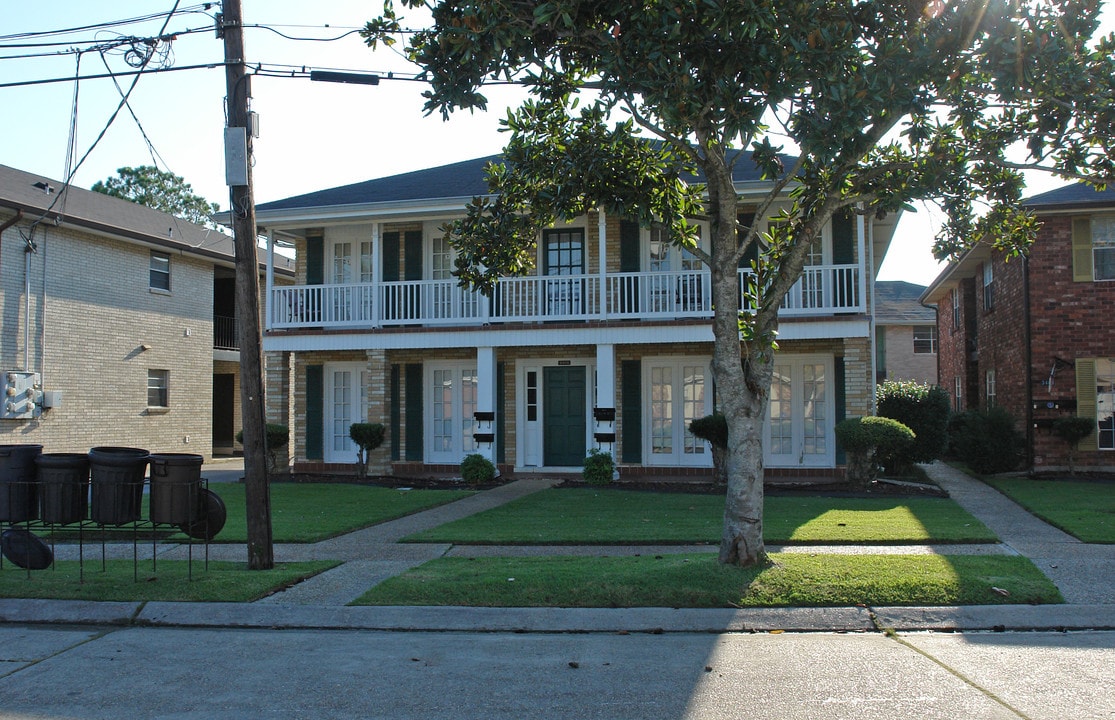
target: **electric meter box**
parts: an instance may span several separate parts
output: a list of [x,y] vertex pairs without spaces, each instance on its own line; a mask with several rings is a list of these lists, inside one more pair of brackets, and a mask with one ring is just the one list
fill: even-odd
[[2,373],[3,386],[0,390],[0,419],[28,420],[41,416],[42,402],[42,391],[40,375],[38,373],[22,371],[8,371]]

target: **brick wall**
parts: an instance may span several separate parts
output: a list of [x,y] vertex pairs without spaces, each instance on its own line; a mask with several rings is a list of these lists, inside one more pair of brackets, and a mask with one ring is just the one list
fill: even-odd
[[[25,349],[32,370],[42,372],[45,390],[62,391],[62,404],[32,421],[0,420],[0,443],[42,443],[45,452],[83,452],[97,445],[139,446],[154,452],[186,452],[212,456],[213,292],[213,263],[175,253],[170,256],[171,292],[163,293],[149,290],[150,250],[141,247],[94,236],[68,227],[39,226],[36,233],[37,251],[31,255],[31,321],[30,348],[24,348],[24,243],[17,230],[26,230],[26,222],[3,232],[0,280],[4,298],[0,339],[0,370],[23,369]],[[169,409],[147,408],[147,370],[169,370]]]
[[896,381],[913,381],[937,385],[937,353],[914,353],[913,335],[914,327],[909,325],[891,325],[885,327],[884,338],[885,347],[886,379]]

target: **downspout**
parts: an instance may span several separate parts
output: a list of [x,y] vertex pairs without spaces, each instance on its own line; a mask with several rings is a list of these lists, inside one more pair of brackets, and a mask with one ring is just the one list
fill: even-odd
[[866,261],[864,265],[864,273],[869,275],[861,280],[861,288],[865,295],[863,299],[869,322],[869,360],[870,376],[869,380],[870,414],[874,416],[877,412],[877,393],[875,389],[878,375],[876,337],[874,257],[873,224],[866,224],[863,214],[857,213],[857,218],[859,241],[862,249],[866,244]]
[[1033,369],[1032,365],[1030,287],[1028,258],[1024,253],[1021,257],[1023,276],[1023,318],[1025,377],[1026,388],[1025,392],[1026,406],[1024,413],[1026,421],[1026,434],[1028,463],[1032,473],[1034,469],[1034,422],[1033,413],[1034,407],[1032,377]]

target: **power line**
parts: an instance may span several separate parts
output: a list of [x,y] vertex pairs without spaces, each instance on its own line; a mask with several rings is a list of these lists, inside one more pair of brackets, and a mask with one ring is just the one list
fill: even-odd
[[203,12],[219,4],[217,3],[203,3],[175,11],[156,13],[134,18],[110,21],[71,28],[58,29],[45,31],[33,31],[4,35],[0,35],[0,42],[7,40],[14,40],[38,37],[46,37],[69,34],[91,30],[105,29],[125,25],[147,22],[177,14],[181,15],[194,13],[207,14]]

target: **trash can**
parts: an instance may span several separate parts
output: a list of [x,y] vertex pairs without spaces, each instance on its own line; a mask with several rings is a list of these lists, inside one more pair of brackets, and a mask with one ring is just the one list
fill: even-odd
[[150,454],[150,520],[155,523],[179,524],[192,522],[199,517],[199,495],[201,487],[201,468],[204,459],[201,455],[177,453]]
[[148,450],[124,447],[96,447],[89,451],[91,491],[90,520],[101,525],[121,525],[139,520],[141,515],[143,488],[149,457]]
[[38,486],[35,459],[42,453],[42,445],[0,445],[0,521],[13,523],[33,520],[38,517]]
[[41,516],[42,522],[62,525],[84,521],[88,513],[88,504],[90,469],[89,455],[82,453],[45,453],[37,458]]

